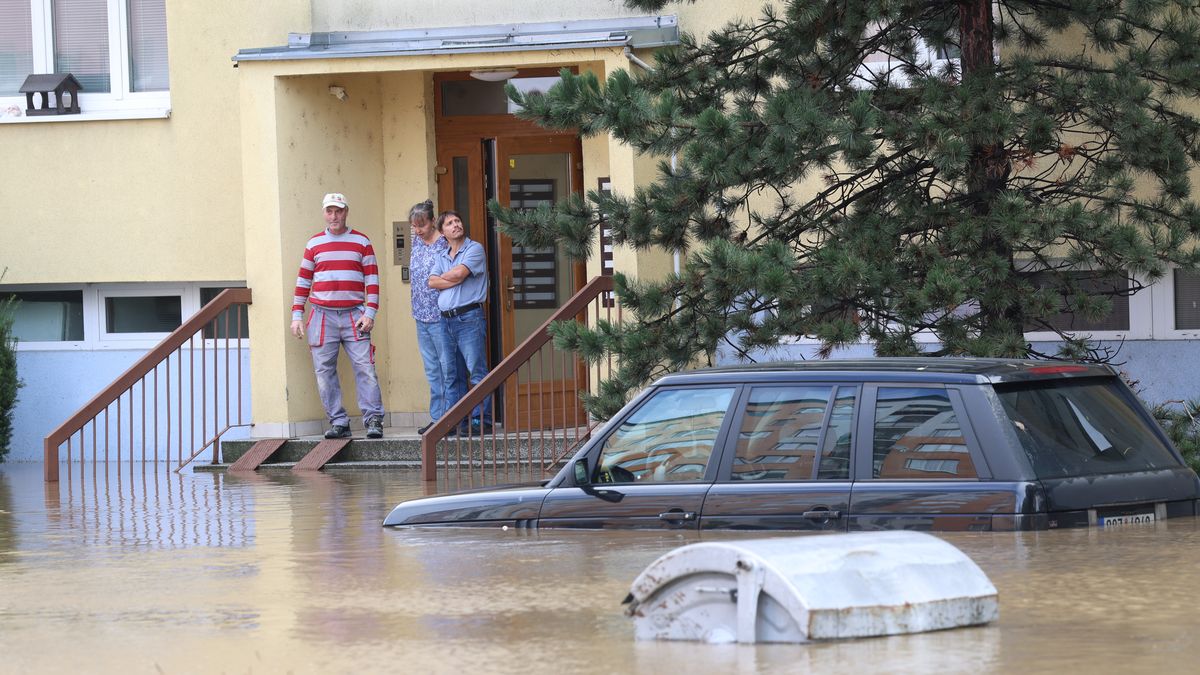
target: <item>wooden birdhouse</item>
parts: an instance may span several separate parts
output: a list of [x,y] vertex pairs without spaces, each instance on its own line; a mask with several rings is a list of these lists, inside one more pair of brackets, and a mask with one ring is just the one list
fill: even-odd
[[[25,94],[27,103],[26,116],[79,114],[80,109],[78,96],[82,86],[71,73],[56,73],[54,74],[34,74],[27,77],[18,92]],[[40,95],[40,106],[35,106],[35,95]],[[54,105],[50,103],[53,95]]]

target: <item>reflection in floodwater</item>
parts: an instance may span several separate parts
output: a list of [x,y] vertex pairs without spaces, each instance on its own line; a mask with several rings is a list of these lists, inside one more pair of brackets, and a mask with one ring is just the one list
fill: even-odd
[[[6,672],[377,672],[880,672],[1043,672],[1057,670],[1185,671],[1192,668],[1200,649],[1192,637],[1194,606],[1200,598],[1200,526],[1192,518],[1121,530],[1088,529],[1030,533],[948,533],[940,535],[972,556],[1000,589],[1001,617],[990,626],[908,636],[803,645],[707,646],[677,643],[635,643],[620,604],[636,574],[665,551],[699,540],[736,540],[749,535],[646,532],[502,531],[497,528],[390,530],[379,524],[394,503],[430,492],[414,472],[283,474],[173,474],[127,465],[106,474],[73,468],[56,489],[44,487],[38,465],[0,465],[0,650]],[[439,488],[480,486],[497,479],[481,475],[443,482]]]

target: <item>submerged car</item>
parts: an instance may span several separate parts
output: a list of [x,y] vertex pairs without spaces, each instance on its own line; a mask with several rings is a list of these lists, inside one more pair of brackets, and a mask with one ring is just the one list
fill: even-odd
[[554,478],[541,485],[477,491],[400,503],[384,520],[386,526],[473,526],[791,530],[1018,530],[1139,524],[1197,514],[1200,482],[1142,404],[1110,367],[1099,365],[991,359],[912,358],[784,363],[696,371],[667,376],[654,383],[597,431]]

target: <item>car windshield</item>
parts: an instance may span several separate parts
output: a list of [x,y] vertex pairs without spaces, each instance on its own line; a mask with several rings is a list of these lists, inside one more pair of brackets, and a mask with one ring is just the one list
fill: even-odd
[[1179,462],[1140,413],[1129,402],[1115,378],[1089,378],[1076,380],[1043,381],[1030,383],[997,385],[995,389],[1024,449],[1040,479],[1115,473],[1177,467]]

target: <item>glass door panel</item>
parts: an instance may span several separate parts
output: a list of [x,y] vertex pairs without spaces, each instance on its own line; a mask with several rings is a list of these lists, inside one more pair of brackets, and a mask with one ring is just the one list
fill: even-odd
[[[566,256],[561,247],[528,247],[515,245],[507,236],[500,236],[498,250],[503,354],[510,353],[534,332],[583,285],[581,268]],[[525,211],[559,202],[582,188],[577,138],[499,139],[497,158],[498,198],[512,208]],[[545,428],[587,420],[579,405],[578,392],[586,381],[586,371],[577,363],[573,353],[558,351],[548,344],[524,367],[519,370],[517,379],[505,389],[506,417],[516,429]]]

